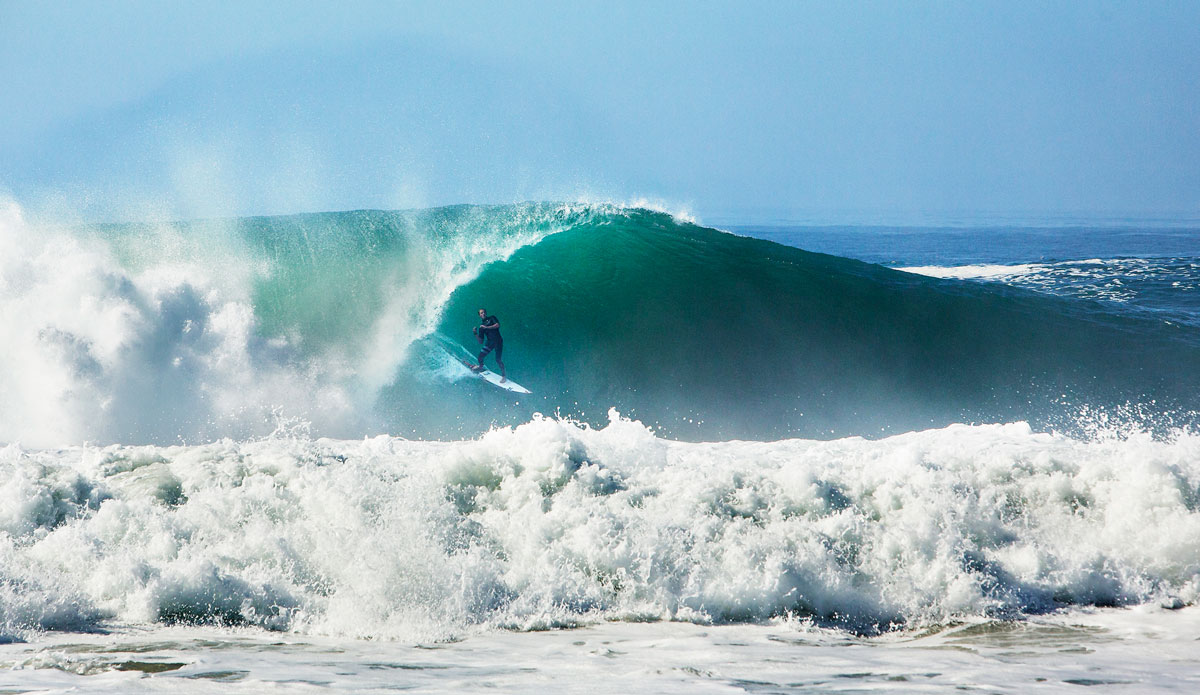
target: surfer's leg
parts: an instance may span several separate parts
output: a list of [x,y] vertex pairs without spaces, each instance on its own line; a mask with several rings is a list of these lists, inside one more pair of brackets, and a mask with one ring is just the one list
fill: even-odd
[[485,357],[494,349],[492,346],[484,346],[480,352],[478,356],[478,361],[479,369],[483,369],[483,365]]
[[501,343],[495,347],[495,358],[501,372],[501,383],[506,382],[506,375],[504,363],[502,361],[503,344]]

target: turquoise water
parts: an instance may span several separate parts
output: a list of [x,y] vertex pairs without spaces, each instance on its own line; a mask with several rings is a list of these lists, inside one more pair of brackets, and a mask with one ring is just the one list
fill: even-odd
[[[18,326],[11,355],[27,355],[48,377],[12,386],[44,399],[46,382],[61,384],[57,397],[70,407],[47,403],[43,415],[21,413],[0,430],[0,440],[40,441],[28,433],[45,430],[51,441],[173,442],[271,432],[281,421],[309,423],[314,433],[343,437],[396,433],[425,438],[468,437],[545,412],[600,424],[611,407],[653,426],[663,436],[696,440],[882,435],[961,422],[1028,421],[1037,428],[1072,427],[1082,409],[1131,412],[1154,428],[1189,423],[1200,388],[1200,332],[1191,320],[1196,264],[1179,255],[1195,246],[1190,233],[1166,229],[1153,238],[1117,232],[1021,230],[748,230],[786,243],[734,235],[642,208],[549,204],[466,206],[402,212],[365,211],[159,224],[110,225],[58,232],[9,258],[14,274],[36,279],[9,287],[4,298]],[[470,351],[480,306],[501,318],[509,376],[534,392],[520,399],[471,379],[439,346],[449,339]],[[1039,239],[1080,238],[1080,253],[1142,250],[1137,258],[1062,260],[1063,251],[1035,249]],[[61,244],[65,257],[51,267],[46,244]],[[796,245],[855,255],[872,262],[807,250]],[[1040,265],[1014,267],[1037,253]],[[78,315],[79,300],[97,309]]]

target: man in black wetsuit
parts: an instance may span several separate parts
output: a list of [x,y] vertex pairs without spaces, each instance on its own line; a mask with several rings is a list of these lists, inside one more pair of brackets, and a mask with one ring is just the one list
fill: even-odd
[[478,366],[475,371],[482,371],[484,358],[494,350],[496,361],[501,371],[501,384],[506,381],[505,365],[502,361],[503,345],[503,340],[500,333],[500,325],[495,316],[488,315],[485,309],[481,308],[479,314],[481,321],[481,325],[475,328],[474,332],[477,338],[484,346],[478,356]]

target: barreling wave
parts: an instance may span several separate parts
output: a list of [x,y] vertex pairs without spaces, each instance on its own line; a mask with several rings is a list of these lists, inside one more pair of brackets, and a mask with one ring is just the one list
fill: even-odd
[[960,421],[1028,420],[1046,424],[1061,415],[1066,401],[1100,406],[1157,401],[1186,411],[1194,406],[1200,357],[1195,331],[1111,313],[1098,304],[1068,301],[1002,286],[932,279],[677,222],[665,215],[636,210],[602,230],[572,229],[516,252],[506,263],[487,266],[478,278],[458,289],[448,305],[440,330],[457,332],[473,306],[485,306],[499,315],[514,338],[509,360],[534,364],[530,379],[534,392],[564,394],[552,404],[566,413],[583,406],[616,406],[678,435],[700,438],[751,438],[908,430]]
[[[441,438],[477,435],[492,426],[527,422],[536,411],[596,422],[613,406],[678,439],[712,439],[881,434],[967,422],[1028,421],[1038,428],[1072,419],[1071,408],[1137,407],[1155,414],[1194,411],[1200,384],[1200,343],[1194,328],[1113,313],[1102,306],[1001,286],[925,277],[712,230],[651,210],[603,205],[525,204],[509,206],[467,206],[396,212],[367,211],[163,224],[104,225],[72,230],[32,230],[11,206],[0,222],[0,388],[0,440],[50,446],[74,442],[166,443],[264,435],[289,417],[304,420],[321,436],[354,437],[382,433]],[[447,340],[472,349],[470,332],[480,306],[501,317],[510,375],[535,393],[518,400],[466,376],[442,348]]]

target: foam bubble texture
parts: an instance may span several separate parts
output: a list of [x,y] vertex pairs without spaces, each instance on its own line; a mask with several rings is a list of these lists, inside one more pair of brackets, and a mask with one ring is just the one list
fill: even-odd
[[466,442],[417,442],[385,437],[356,441],[274,439],[183,447],[84,447],[32,452],[9,446],[0,456],[0,632],[80,628],[108,618],[124,622],[210,622],[356,637],[426,640],[493,628],[535,629],[598,620],[756,621],[791,614],[862,632],[968,617],[1035,613],[1070,604],[1115,605],[1155,600],[1196,601],[1200,579],[1200,438],[1184,434],[1168,442],[1135,436],[1086,442],[1032,432],[1024,424],[950,427],[879,440],[683,443],[658,439],[642,425],[615,416],[603,430],[542,418]]

